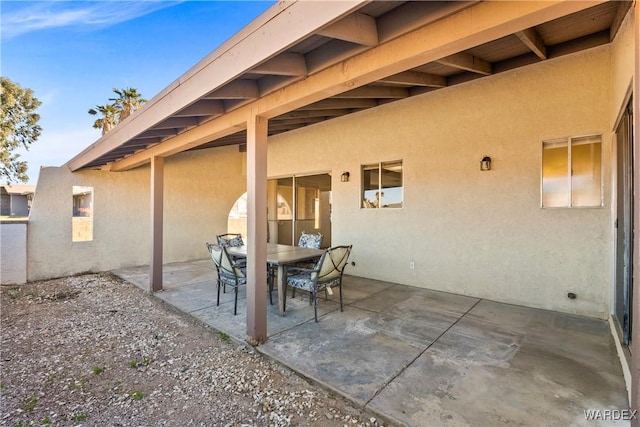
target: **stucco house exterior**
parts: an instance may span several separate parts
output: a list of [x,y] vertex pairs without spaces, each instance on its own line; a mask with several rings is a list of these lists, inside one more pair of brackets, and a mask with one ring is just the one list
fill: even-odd
[[[280,224],[289,220],[290,238],[311,225],[313,217],[300,214],[298,200],[309,200],[308,212],[330,211],[330,225],[317,220],[334,245],[353,244],[351,274],[520,305],[609,319],[632,396],[632,408],[638,408],[639,313],[637,300],[638,242],[633,225],[640,223],[637,189],[640,73],[640,7],[637,2],[575,1],[506,2],[354,2],[279,2],[179,78],[133,115],[60,168],[42,168],[28,226],[27,280],[150,264],[150,291],[162,289],[162,263],[205,258],[204,240],[226,231],[229,212],[237,199],[247,192],[248,294],[247,335],[254,344],[266,340],[265,283],[266,242],[284,239]],[[90,195],[90,235],[75,239],[72,203],[76,194]]]

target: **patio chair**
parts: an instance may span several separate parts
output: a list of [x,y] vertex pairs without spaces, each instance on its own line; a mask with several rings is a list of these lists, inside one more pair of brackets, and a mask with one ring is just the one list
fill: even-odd
[[321,233],[315,234],[308,234],[303,231],[301,234],[298,244],[299,247],[318,249],[321,247],[323,237]]
[[[308,234],[302,231],[298,244],[299,247],[309,248],[316,249],[320,249],[322,242],[323,237],[321,233],[313,234]],[[319,258],[309,261],[296,263],[294,267],[313,269],[315,265],[319,259]],[[295,288],[293,288],[292,293],[292,298],[295,298]]]
[[[287,284],[295,288],[302,289],[311,293],[314,309],[314,314],[315,322],[318,322],[317,311],[317,306],[318,292],[324,290],[325,292],[325,299],[327,299],[328,288],[339,287],[340,303],[340,310],[343,311],[342,279],[344,270],[348,260],[352,246],[338,246],[326,249],[316,264],[313,269],[308,269],[296,267],[291,267],[287,269]],[[286,291],[283,295],[284,306],[286,310]]]
[[218,246],[227,247],[240,247],[244,245],[244,243],[242,239],[241,234],[233,233],[229,233],[216,236]]
[[[217,241],[219,246],[230,247],[240,247],[245,245],[240,233],[228,233],[226,234],[217,235]],[[273,283],[275,273],[270,266],[267,266],[267,274],[270,304],[273,305],[272,297]],[[238,266],[246,269],[246,258],[231,257],[234,263]],[[223,283],[223,293],[226,293],[226,287]]]
[[217,307],[220,303],[220,288],[228,286],[232,287],[235,293],[234,302],[234,315],[237,314],[238,288],[242,285],[246,285],[247,281],[246,274],[246,269],[234,263],[229,255],[225,246],[215,245],[207,242],[206,245],[213,261],[216,266],[218,279],[217,280]]
[[[218,246],[225,247],[240,247],[244,245],[243,238],[242,240],[241,234],[235,233],[227,233],[225,234],[221,234],[216,236]],[[246,269],[246,259],[231,256],[232,260],[239,266]],[[226,285],[223,285],[223,293],[226,293]]]

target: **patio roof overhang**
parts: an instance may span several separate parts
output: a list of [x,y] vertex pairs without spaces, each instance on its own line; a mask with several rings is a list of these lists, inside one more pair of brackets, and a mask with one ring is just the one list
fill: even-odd
[[275,135],[376,106],[608,43],[612,40],[632,2],[628,1],[451,2],[441,1],[417,2],[353,0],[327,3],[310,1],[279,2],[184,74],[134,114],[65,164],[72,171],[89,168],[116,171],[128,170],[149,163],[153,157],[165,157],[187,150],[246,143],[246,128],[250,117],[260,116],[268,120],[268,135]]

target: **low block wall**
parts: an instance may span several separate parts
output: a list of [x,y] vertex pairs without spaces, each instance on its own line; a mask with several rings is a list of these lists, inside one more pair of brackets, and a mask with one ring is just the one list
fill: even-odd
[[0,284],[24,284],[27,280],[27,221],[4,221],[0,223]]

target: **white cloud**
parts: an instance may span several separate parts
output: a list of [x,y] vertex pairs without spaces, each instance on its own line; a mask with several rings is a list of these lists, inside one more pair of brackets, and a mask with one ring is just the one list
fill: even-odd
[[95,2],[75,1],[10,2],[3,5],[2,18],[2,37],[7,39],[29,32],[47,29],[66,27],[92,27],[101,28],[130,20],[180,3],[185,0],[166,1],[160,0],[148,0],[146,1],[99,1]]

